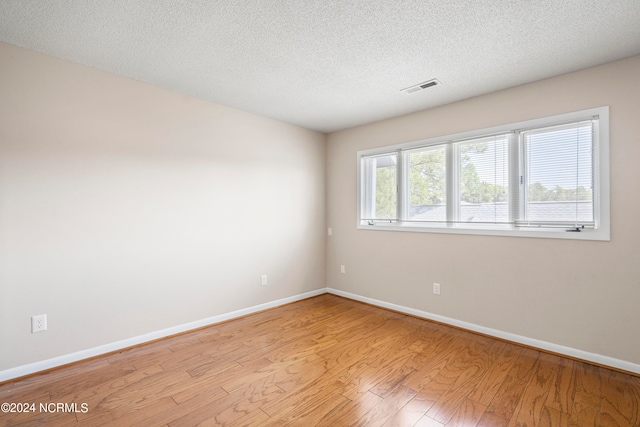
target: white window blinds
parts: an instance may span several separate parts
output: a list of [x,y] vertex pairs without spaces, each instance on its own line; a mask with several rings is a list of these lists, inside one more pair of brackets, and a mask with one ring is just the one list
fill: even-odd
[[523,132],[522,136],[524,172],[521,179],[524,189],[524,217],[521,225],[544,225],[582,227],[594,227],[593,138],[596,119],[568,124]]
[[490,223],[495,224],[509,222],[509,177],[508,150],[509,134],[476,139],[455,144],[455,149],[458,154],[459,176],[459,187],[458,222]]

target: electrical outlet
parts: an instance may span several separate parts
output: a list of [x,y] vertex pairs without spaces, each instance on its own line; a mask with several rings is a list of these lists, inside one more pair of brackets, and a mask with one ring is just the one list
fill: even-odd
[[328,229],[327,231],[329,236],[332,236],[332,228],[328,228]]
[[433,283],[433,294],[438,295],[440,295],[440,284],[438,283]]
[[346,273],[345,265],[341,265],[340,268],[341,273],[344,274]]
[[262,275],[261,278],[261,285],[264,286],[268,284],[268,282],[267,275]]
[[47,317],[46,313],[41,315],[36,315],[31,317],[31,332],[34,333],[42,332],[47,330]]

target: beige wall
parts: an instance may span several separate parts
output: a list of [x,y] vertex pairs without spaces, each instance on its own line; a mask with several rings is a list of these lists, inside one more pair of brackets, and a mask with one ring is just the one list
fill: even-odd
[[[640,240],[640,193],[638,189],[640,179],[640,56],[530,84],[397,118],[330,134],[327,149],[327,226],[334,229],[327,245],[327,285],[339,290],[518,335],[638,364],[640,360]],[[611,197],[611,241],[607,242],[356,230],[356,151],[365,149],[483,128],[600,106],[610,105]],[[442,295],[432,295],[431,282],[442,283]],[[346,274],[340,274],[340,264],[346,265]]]
[[[1,43],[0,48],[0,371],[105,344],[325,287],[325,193],[326,135],[210,103]],[[30,334],[30,315],[48,313],[49,331],[38,334]],[[269,275],[269,285],[260,287],[260,275]]]

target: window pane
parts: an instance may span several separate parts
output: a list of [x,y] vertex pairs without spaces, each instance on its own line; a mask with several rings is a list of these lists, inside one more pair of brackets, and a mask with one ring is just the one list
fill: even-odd
[[592,122],[583,122],[569,125],[527,132],[524,136],[526,159],[526,190],[525,217],[528,222],[569,222],[579,224],[592,224],[594,220],[593,185],[592,173],[593,165]]
[[460,163],[460,212],[459,217],[461,222],[472,222],[505,223],[509,222],[509,196],[508,135],[501,135],[492,137],[463,142],[458,144]]
[[365,158],[365,174],[364,179],[365,183],[365,187],[363,220],[396,220],[397,194],[397,158],[396,153]]
[[446,221],[446,150],[444,146],[437,147],[408,152],[408,200],[409,204],[408,219],[414,221]]

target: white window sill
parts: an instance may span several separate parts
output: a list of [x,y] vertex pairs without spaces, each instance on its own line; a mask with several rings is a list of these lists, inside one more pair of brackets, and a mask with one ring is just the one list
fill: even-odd
[[374,225],[369,225],[357,224],[357,228],[361,230],[390,231],[431,233],[450,234],[501,236],[515,237],[546,238],[578,240],[610,241],[610,232],[602,227],[598,229],[585,229],[579,232],[571,232],[564,229],[548,228],[529,228],[515,227],[510,225],[466,224],[449,225],[445,224],[432,224],[425,226],[390,224],[378,223]]

